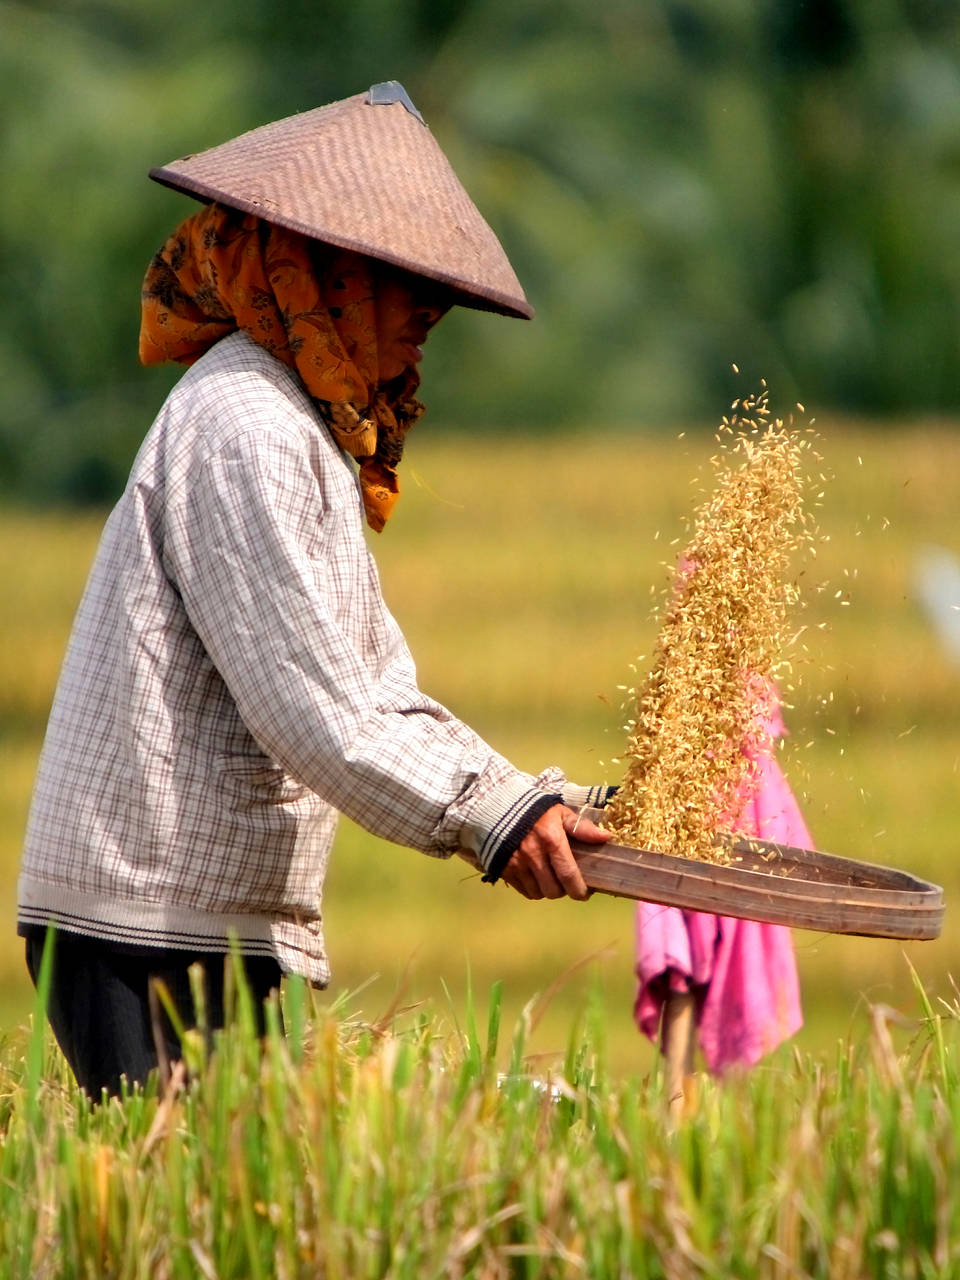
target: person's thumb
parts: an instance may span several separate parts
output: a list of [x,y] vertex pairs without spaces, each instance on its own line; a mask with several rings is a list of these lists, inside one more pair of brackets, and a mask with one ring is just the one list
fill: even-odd
[[612,833],[598,825],[590,819],[571,809],[565,809],[562,820],[565,832],[570,840],[574,839],[589,843],[604,843],[612,839]]

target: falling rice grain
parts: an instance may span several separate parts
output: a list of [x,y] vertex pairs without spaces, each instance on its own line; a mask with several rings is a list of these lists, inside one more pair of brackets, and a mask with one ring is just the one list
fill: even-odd
[[[710,462],[716,483],[694,514],[691,539],[674,572],[650,671],[628,708],[626,771],[604,821],[624,844],[715,862],[726,858],[716,834],[732,824],[735,798],[743,784],[756,781],[754,757],[772,745],[765,717],[774,678],[790,670],[784,652],[799,633],[790,612],[801,600],[788,574],[797,553],[811,550],[818,535],[804,502],[811,482],[804,469],[808,443],[798,430],[771,416],[766,391],[734,402],[740,421],[723,421],[719,430],[720,451]],[[752,743],[757,750],[745,753],[744,743]]]

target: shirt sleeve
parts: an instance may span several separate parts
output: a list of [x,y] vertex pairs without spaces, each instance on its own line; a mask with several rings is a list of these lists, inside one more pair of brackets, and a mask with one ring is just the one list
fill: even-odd
[[[558,769],[534,777],[516,769],[451,712],[419,691],[407,646],[383,602],[355,511],[326,506],[303,441],[264,430],[241,432],[192,472],[169,535],[166,555],[190,620],[259,748],[334,807],[377,835],[443,857],[463,847],[476,854],[485,870],[504,861],[545,809],[560,801],[564,777]],[[350,610],[364,610],[360,627]],[[357,642],[366,631],[370,643]]]

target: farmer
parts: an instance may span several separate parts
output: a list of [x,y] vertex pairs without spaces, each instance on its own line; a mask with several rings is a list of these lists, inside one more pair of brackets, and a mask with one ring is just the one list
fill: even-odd
[[[258,1006],[288,972],[324,986],[330,977],[321,924],[321,893],[339,811],[377,835],[439,857],[473,853],[489,882],[501,879],[530,900],[588,894],[568,843],[582,804],[604,798],[549,769],[534,777],[519,771],[417,686],[412,658],[385,604],[363,534],[363,520],[379,532],[395,510],[404,437],[424,411],[416,396],[422,342],[451,305],[462,305],[529,319],[533,313],[500,245],[470,200],[402,86],[392,83],[264,127],[150,173],[153,178],[205,202],[167,241],[148,268],[142,295],[141,360],[189,365],[144,440],[124,492],[106,525],[73,631],[50,718],[29,819],[19,891],[19,926],[35,982],[48,926],[57,926],[48,1019],[78,1081],[93,1097],[145,1079],[160,1060],[181,1054],[172,1026],[151,1007],[151,979],[162,978],[189,1026],[194,1019],[186,969],[204,963],[208,1023],[223,1025],[225,952],[236,945]],[[607,834],[583,818],[577,838],[600,843]]]

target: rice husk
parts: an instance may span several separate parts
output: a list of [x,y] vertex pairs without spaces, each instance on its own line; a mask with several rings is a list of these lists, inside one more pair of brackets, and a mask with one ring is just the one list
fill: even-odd
[[731,416],[723,419],[717,435],[720,448],[710,461],[713,484],[693,513],[689,543],[672,575],[649,673],[638,689],[628,689],[624,779],[603,820],[622,844],[713,862],[728,862],[730,855],[716,840],[734,822],[744,794],[756,781],[755,755],[772,748],[766,714],[778,678],[789,665],[787,652],[801,596],[790,567],[817,536],[806,501],[814,432],[770,416],[766,387],[759,395],[734,402]]

